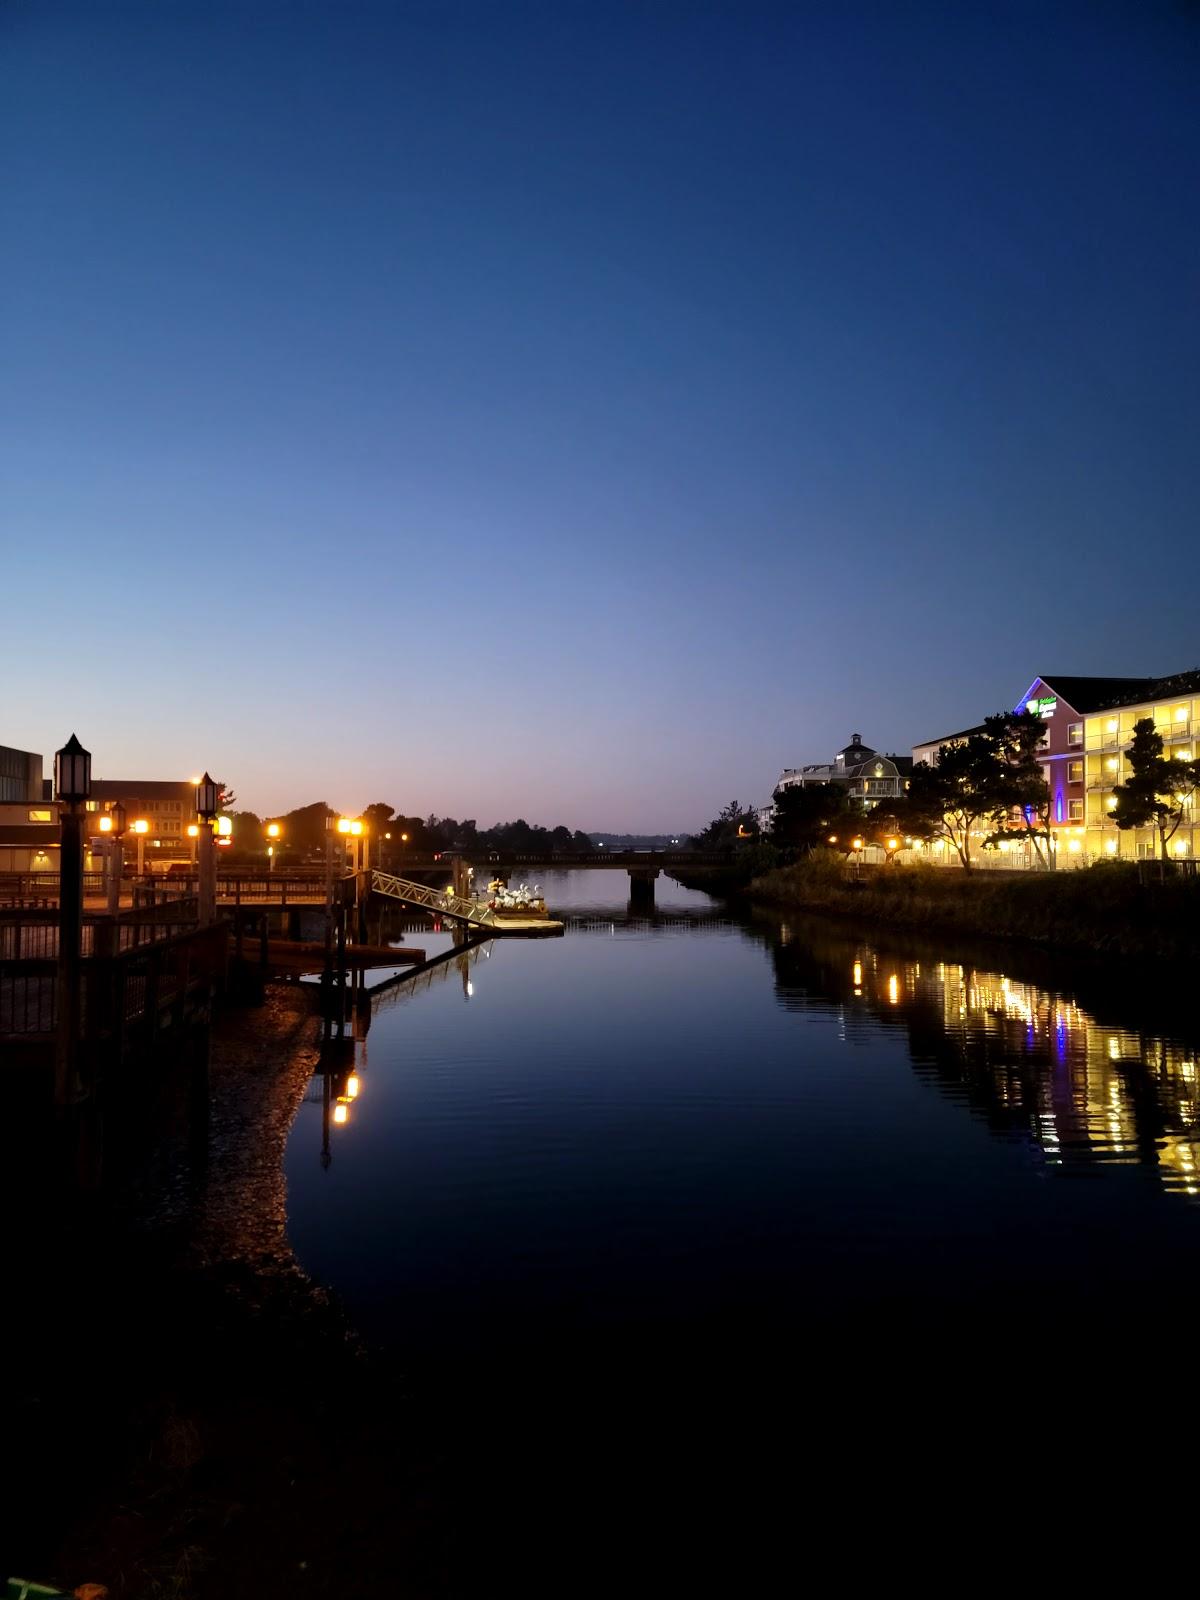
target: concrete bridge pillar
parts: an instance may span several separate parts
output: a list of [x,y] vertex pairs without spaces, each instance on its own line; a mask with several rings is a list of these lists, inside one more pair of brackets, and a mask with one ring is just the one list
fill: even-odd
[[653,908],[655,901],[654,881],[659,877],[659,868],[628,868],[628,874],[630,881],[630,901],[632,905],[644,908]]

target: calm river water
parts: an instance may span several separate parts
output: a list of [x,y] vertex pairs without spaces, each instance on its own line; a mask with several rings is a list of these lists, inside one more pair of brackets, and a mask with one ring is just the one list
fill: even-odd
[[[572,1481],[595,1514],[619,1474],[622,1529],[651,1494],[661,1548],[667,1485],[690,1480],[718,1507],[771,1462],[775,1483],[821,1468],[803,1503],[810,1520],[846,1507],[845,1487],[903,1499],[917,1470],[940,1505],[982,1474],[1039,1473],[1095,1451],[1168,1448],[1189,1438],[1193,1291],[1200,1237],[1200,1082],[1186,999],[1139,976],[1065,970],[1043,956],[973,952],[812,919],[737,916],[663,878],[652,917],[630,911],[624,873],[547,876],[547,900],[570,924],[563,940],[494,943],[380,999],[361,1042],[324,1163],[320,1080],[298,1116],[287,1153],[291,1237],[303,1266],[337,1292],[368,1341],[394,1351],[446,1429],[452,1473],[510,1508]],[[694,1545],[697,1499],[684,1522]],[[411,936],[433,952],[444,936]]]

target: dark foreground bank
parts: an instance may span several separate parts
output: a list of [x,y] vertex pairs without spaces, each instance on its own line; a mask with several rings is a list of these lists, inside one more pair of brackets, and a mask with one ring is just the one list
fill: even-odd
[[104,1202],[61,1203],[25,1168],[5,1214],[16,1221],[8,1253],[14,1382],[5,1396],[5,1437],[21,1472],[5,1521],[4,1570],[71,1588],[86,1580],[104,1582],[115,1597],[444,1593],[432,1459],[396,1372],[364,1352],[336,1304],[298,1269],[286,1240],[282,1148],[317,1055],[317,1025],[299,998],[283,993],[261,1008],[228,1014],[213,1039],[211,1120],[205,1159],[192,1165],[158,1161]]
[[758,904],[869,919],[880,927],[1021,940],[1059,951],[1178,961],[1192,960],[1200,950],[1200,879],[1169,872],[1160,880],[1150,873],[1142,881],[1134,867],[1101,865],[1082,870],[1040,873],[961,872],[930,867],[898,864],[855,872],[838,862],[814,859],[756,877],[740,892]]

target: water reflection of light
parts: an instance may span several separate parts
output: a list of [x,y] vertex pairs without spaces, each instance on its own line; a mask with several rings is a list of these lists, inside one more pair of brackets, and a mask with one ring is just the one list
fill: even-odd
[[[1166,1191],[1192,1199],[1200,1198],[1200,1100],[1195,1047],[1102,1025],[1075,1001],[1003,974],[940,963],[918,971],[914,962],[867,994],[877,1004],[896,1004],[903,992],[906,1005],[932,1007],[961,1065],[962,1077],[1018,1128],[1023,1126],[1042,1150],[1046,1164],[1067,1173],[1095,1163],[1150,1166]],[[876,961],[868,951],[855,965],[855,978]]]
[[474,988],[472,980],[468,980],[466,987],[467,996],[471,998],[474,994]]
[[360,1082],[359,1078],[356,1074],[352,1074],[347,1078],[346,1085],[346,1097],[352,1100],[358,1096],[360,1088]]
[[341,1125],[347,1123],[348,1119],[349,1109],[347,1104],[339,1103],[334,1106],[332,1116],[335,1123]]
[[853,982],[856,988],[861,988],[863,981],[863,973],[862,962],[855,960],[853,968]]

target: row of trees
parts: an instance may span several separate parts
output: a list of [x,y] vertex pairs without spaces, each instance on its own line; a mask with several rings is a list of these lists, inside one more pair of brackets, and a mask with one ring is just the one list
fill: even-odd
[[[976,845],[993,846],[1006,839],[1029,843],[1042,865],[1050,866],[1051,795],[1043,771],[1045,723],[1034,713],[1024,710],[987,717],[982,730],[941,749],[932,762],[915,766],[903,797],[882,802],[865,814],[840,783],[821,784],[777,790],[769,842],[790,858],[824,848],[848,851],[860,844],[878,844],[895,852],[913,841],[941,842],[955,851],[965,871],[973,868]],[[1130,777],[1115,789],[1114,821],[1120,829],[1155,827],[1166,860],[1170,841],[1187,815],[1200,781],[1200,760],[1171,760],[1151,719],[1138,721],[1127,757]],[[714,851],[747,850],[760,834],[754,814],[732,801],[696,838],[698,848]]]
[[[550,850],[561,853],[595,848],[590,837],[579,830],[573,832],[562,825],[550,829],[521,820],[500,823],[489,829],[479,829],[475,820],[406,815],[385,802],[374,802],[360,813],[374,839],[389,832],[397,859],[402,851],[415,854],[435,852],[457,845],[469,848],[496,848],[528,853]],[[324,853],[327,820],[339,815],[324,802],[315,802],[277,816],[261,817],[249,810],[233,812],[233,854],[247,856],[265,855],[267,844],[266,826],[273,822],[280,824],[280,856],[294,859]]]

